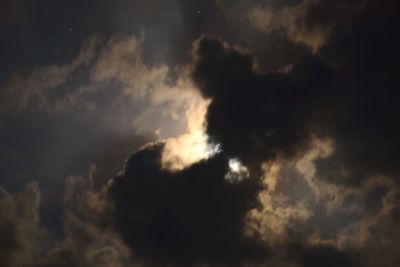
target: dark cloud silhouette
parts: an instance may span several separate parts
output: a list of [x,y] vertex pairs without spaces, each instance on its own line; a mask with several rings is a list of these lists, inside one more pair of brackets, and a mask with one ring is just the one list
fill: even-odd
[[[319,160],[318,172],[328,180],[348,184],[356,184],[374,175],[383,174],[394,176],[399,173],[398,157],[400,126],[397,119],[400,115],[396,103],[398,82],[394,73],[395,67],[398,57],[397,41],[390,38],[395,31],[396,19],[390,10],[386,12],[372,3],[368,3],[362,15],[353,21],[354,26],[344,34],[340,33],[336,40],[322,52],[321,56],[307,57],[297,64],[287,73],[263,73],[257,69],[254,56],[239,48],[231,47],[218,38],[202,38],[196,44],[194,54],[196,59],[193,77],[204,96],[214,99],[207,113],[207,132],[216,142],[220,142],[225,152],[231,155],[238,156],[247,163],[271,160],[280,157],[290,158],[304,151],[313,136],[333,138],[335,145],[334,156]],[[355,42],[362,46],[355,48]],[[391,4],[384,8],[394,8]]]
[[213,38],[202,38],[197,42],[194,53],[196,60],[193,73],[193,77],[204,96],[213,99],[207,114],[207,132],[215,142],[222,144],[222,149],[231,156],[237,156],[246,163],[256,166],[265,160],[272,160],[281,155],[285,157],[292,157],[305,149],[313,134],[322,135],[329,127],[330,120],[337,115],[330,112],[336,103],[330,103],[343,92],[330,90],[326,84],[332,80],[333,70],[316,58],[308,58],[303,64],[293,67],[290,73],[270,73],[264,74],[255,69],[255,62],[252,56],[238,49],[230,47],[221,40]]
[[180,172],[172,172],[161,169],[161,155],[164,144],[155,144],[144,148],[133,155],[127,162],[123,173],[115,178],[110,189],[111,197],[115,203],[116,225],[124,240],[132,249],[135,255],[142,258],[146,261],[165,266],[172,264],[187,266],[194,264],[222,264],[232,266],[242,263],[246,260],[259,260],[264,258],[268,253],[259,241],[247,238],[244,234],[244,222],[247,211],[255,207],[257,203],[257,193],[259,189],[258,179],[253,178],[245,180],[239,183],[232,183],[224,178],[228,170],[227,160],[222,152],[214,157],[206,161],[199,162]]

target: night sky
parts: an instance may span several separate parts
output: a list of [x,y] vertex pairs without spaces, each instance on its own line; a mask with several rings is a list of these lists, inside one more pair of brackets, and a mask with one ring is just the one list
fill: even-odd
[[0,267],[337,267],[395,267],[400,266],[400,52],[400,4],[394,0],[246,0],[70,0],[0,0]]

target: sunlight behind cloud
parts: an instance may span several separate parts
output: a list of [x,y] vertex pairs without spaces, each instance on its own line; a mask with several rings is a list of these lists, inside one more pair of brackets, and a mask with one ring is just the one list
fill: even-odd
[[229,169],[229,171],[224,178],[231,182],[239,182],[246,178],[248,178],[250,175],[248,168],[241,163],[238,159],[232,158],[234,159],[230,159],[228,163]]
[[162,156],[162,164],[163,168],[173,171],[178,171],[190,166],[191,165],[202,160],[207,159],[220,151],[220,146],[217,144],[210,144],[208,136],[205,132],[205,117],[207,112],[207,108],[212,101],[203,99],[199,94],[197,95],[193,95],[193,100],[188,108],[186,112],[186,116],[188,132],[183,134],[176,138],[167,139]]

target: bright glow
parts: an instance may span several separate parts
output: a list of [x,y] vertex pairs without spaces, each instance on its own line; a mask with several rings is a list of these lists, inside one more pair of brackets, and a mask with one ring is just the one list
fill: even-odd
[[226,179],[232,182],[237,182],[249,177],[250,174],[249,173],[248,168],[241,163],[238,159],[230,159],[228,163],[230,171],[226,174],[225,179]]
[[239,160],[235,159],[230,159],[229,162],[229,166],[231,171],[237,173],[238,173],[244,170],[245,169],[246,169],[241,163]]
[[188,132],[176,138],[171,138],[166,141],[162,156],[162,164],[163,168],[173,171],[179,171],[195,163],[208,158],[219,152],[219,145],[209,143],[208,137],[205,131],[205,118],[207,111],[207,109],[211,101],[205,100],[199,95],[193,95],[191,104],[186,111],[186,116]]
[[183,169],[197,162],[208,158],[215,154],[219,151],[219,145],[208,144],[208,137],[203,131],[197,131],[192,133],[182,135],[175,139],[170,139],[166,142],[162,156],[162,164],[164,168],[174,171],[178,171]]

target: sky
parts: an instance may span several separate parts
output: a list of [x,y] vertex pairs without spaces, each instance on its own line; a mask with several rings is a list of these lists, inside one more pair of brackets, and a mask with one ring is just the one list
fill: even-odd
[[398,0],[247,0],[113,0],[59,0],[0,0],[0,266],[9,267],[300,267],[400,267],[400,124],[398,64],[400,57]]

